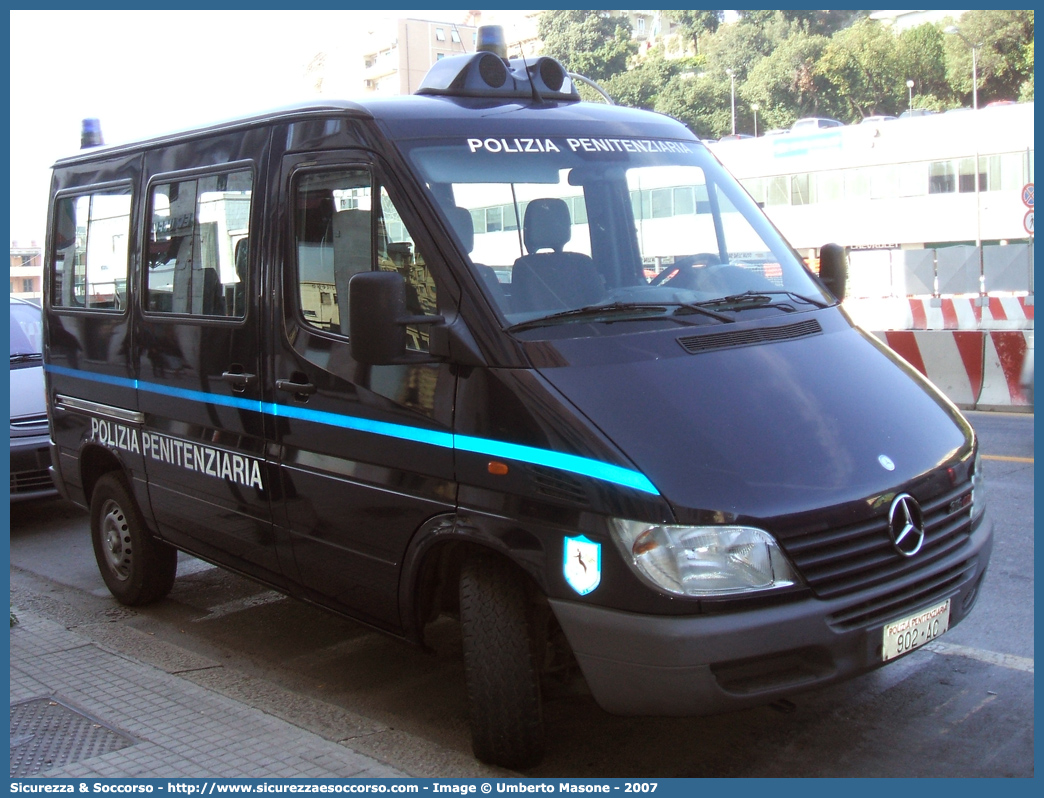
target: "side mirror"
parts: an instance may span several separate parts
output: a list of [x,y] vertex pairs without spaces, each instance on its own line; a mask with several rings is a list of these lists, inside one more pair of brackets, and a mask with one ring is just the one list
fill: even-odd
[[[371,271],[355,274],[349,281],[349,338],[353,360],[372,365],[412,362],[418,359],[407,354],[407,325],[442,323],[443,316],[413,315],[408,313],[405,281],[400,273],[385,271]],[[428,356],[417,353],[424,361],[431,360]]]
[[848,273],[848,265],[847,254],[844,248],[838,244],[830,243],[823,245],[820,249],[819,264],[820,262],[819,277],[824,284],[839,301],[843,301],[845,297]]

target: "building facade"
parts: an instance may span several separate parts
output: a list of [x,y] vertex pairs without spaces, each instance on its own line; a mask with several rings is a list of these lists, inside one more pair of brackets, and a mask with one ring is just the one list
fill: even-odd
[[42,295],[42,248],[34,241],[28,246],[22,246],[16,241],[12,241],[10,251],[10,293],[21,298],[32,299],[39,299]]

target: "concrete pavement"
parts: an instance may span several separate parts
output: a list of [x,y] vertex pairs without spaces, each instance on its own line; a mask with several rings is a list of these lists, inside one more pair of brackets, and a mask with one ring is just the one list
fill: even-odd
[[12,709],[11,776],[110,778],[124,777],[241,778],[245,777],[348,778],[406,777],[410,775],[355,751],[342,742],[334,742],[167,671],[115,651],[30,612],[16,610],[19,623],[10,629],[10,697]]

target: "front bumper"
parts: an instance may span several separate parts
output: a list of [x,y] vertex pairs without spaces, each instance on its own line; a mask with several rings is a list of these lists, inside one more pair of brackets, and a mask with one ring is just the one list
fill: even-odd
[[14,502],[31,500],[57,494],[57,490],[51,476],[50,440],[48,434],[18,437],[12,433],[11,442],[10,485],[10,500]]
[[[577,602],[553,599],[549,602],[570,644],[596,701],[605,711],[622,715],[671,716],[705,715],[769,702],[779,697],[846,679],[880,666],[883,623],[951,598],[951,629],[973,608],[994,544],[992,522],[982,518],[965,546],[931,568],[931,576],[954,574],[936,588],[918,593],[914,586],[925,583],[925,574],[833,600],[810,598],[752,610],[681,617],[640,615]],[[852,617],[854,608],[879,601],[885,592],[911,595],[908,607],[890,611],[889,616],[854,627],[843,619]]]

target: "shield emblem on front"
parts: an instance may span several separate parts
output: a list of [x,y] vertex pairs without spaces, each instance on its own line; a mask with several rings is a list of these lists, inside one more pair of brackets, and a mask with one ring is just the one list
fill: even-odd
[[580,595],[585,595],[591,592],[599,585],[601,576],[601,544],[590,540],[583,535],[576,537],[565,537],[564,542],[564,553],[563,566],[564,576],[569,585]]

